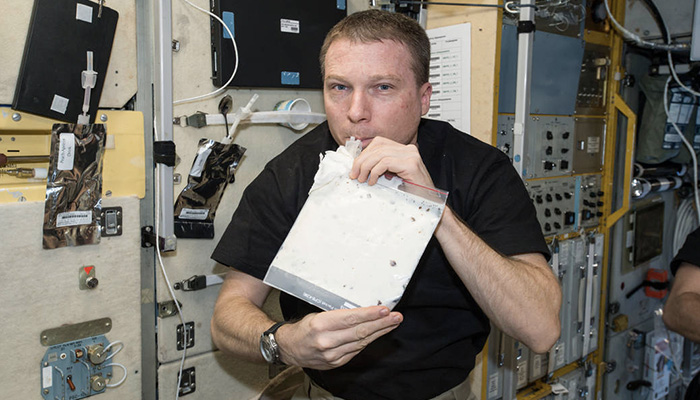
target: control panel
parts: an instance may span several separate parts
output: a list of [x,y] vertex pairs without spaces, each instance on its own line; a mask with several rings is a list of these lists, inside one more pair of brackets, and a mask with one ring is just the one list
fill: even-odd
[[[574,118],[567,116],[532,116],[526,121],[523,166],[523,177],[527,179],[546,178],[565,175],[571,175],[573,170],[574,140]],[[514,116],[502,114],[498,116],[497,129],[497,147],[512,159],[513,155],[513,134]]]
[[575,232],[582,228],[591,228],[598,225],[601,217],[604,203],[604,193],[601,189],[601,175],[583,175],[526,181],[526,187],[537,212],[537,217],[545,236],[552,236]]
[[537,217],[545,236],[551,236],[576,231],[576,196],[577,190],[575,177],[563,177],[544,180],[528,181],[526,187],[534,204],[537,211]]
[[120,349],[114,349],[104,335],[91,337],[50,346],[41,361],[41,373],[42,385],[41,394],[44,399],[55,399],[76,400],[105,392],[113,375],[112,363],[107,361]]

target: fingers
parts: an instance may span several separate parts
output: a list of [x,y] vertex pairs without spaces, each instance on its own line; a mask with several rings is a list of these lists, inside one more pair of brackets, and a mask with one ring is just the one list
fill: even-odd
[[[349,361],[372,342],[395,329],[403,321],[403,316],[397,312],[391,312],[385,307],[376,306],[349,310],[338,310],[317,314],[311,324],[311,330],[308,335],[315,338],[316,358],[312,368],[321,369],[330,369],[343,365]],[[326,329],[318,332],[317,329]]]
[[371,335],[367,336],[360,340],[343,344],[335,348],[328,350],[324,353],[328,367],[323,369],[335,368],[345,364],[362,351],[367,346],[377,339],[395,329],[399,325],[393,325],[377,331]]
[[376,137],[360,154],[354,161],[349,177],[360,182],[366,182],[370,185],[374,185],[381,175],[389,173],[394,174],[405,180],[422,185],[433,186],[430,176],[415,145],[404,145],[382,137]]

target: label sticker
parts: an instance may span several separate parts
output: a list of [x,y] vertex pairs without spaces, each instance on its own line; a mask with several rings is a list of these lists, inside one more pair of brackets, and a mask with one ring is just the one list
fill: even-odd
[[42,368],[42,388],[45,389],[53,386],[52,379],[53,372],[51,366],[47,366]]
[[201,177],[204,167],[209,156],[211,152],[211,148],[207,148],[204,152],[199,153],[192,167],[189,175],[193,177]]
[[59,149],[57,167],[58,170],[72,170],[74,165],[75,149],[75,138],[73,133],[61,133],[59,137]]
[[551,387],[552,393],[556,395],[565,394],[569,393],[568,389],[563,385],[560,383],[555,383],[551,385]]
[[587,152],[591,154],[594,153],[599,153],[600,151],[600,137],[596,136],[591,136],[587,138]]
[[53,98],[52,103],[50,109],[61,114],[65,114],[69,103],[69,99],[56,94],[55,94]]
[[489,377],[488,388],[488,398],[492,398],[496,396],[497,396],[499,387],[499,377],[498,373],[494,373]]
[[76,20],[80,20],[88,23],[92,23],[92,19],[93,9],[91,6],[83,4],[78,3],[76,6]]
[[208,209],[197,209],[183,208],[180,213],[179,218],[189,220],[204,220],[207,218],[209,211]]
[[300,72],[281,71],[281,83],[285,85],[299,85],[300,83]]
[[[224,11],[222,14],[222,19],[224,23],[229,29],[230,30],[232,35],[235,37],[234,22],[235,16],[233,12],[228,11]],[[223,37],[227,39],[231,39],[231,35],[229,35],[229,33],[224,27],[223,32]]]
[[56,227],[61,227],[92,224],[92,211],[73,211],[71,212],[58,213],[56,221]]
[[280,28],[281,32],[291,33],[295,33],[296,34],[300,33],[300,22],[296,20],[282,19],[280,19]]
[[92,223],[92,211],[68,211],[70,212],[61,213],[56,216],[56,227],[59,228],[66,226],[84,225],[88,225]]

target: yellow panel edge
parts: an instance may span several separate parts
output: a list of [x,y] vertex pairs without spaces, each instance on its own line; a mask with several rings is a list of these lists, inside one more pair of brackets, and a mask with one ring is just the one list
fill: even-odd
[[[137,111],[98,110],[98,122],[106,124],[108,138],[103,161],[103,196],[110,197],[136,196],[142,199],[145,195],[145,169],[144,126],[142,113]],[[63,122],[15,110],[8,107],[0,107],[0,151],[12,144],[19,151],[18,155],[48,155],[50,146],[50,134],[53,124]],[[34,180],[3,177],[0,181],[0,203],[11,203],[23,201],[45,201],[46,180]],[[34,163],[23,165],[30,168],[48,166],[45,164]]]

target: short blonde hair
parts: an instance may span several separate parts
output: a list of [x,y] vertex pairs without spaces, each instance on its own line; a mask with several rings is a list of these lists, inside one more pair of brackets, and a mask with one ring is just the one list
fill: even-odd
[[414,20],[402,14],[372,9],[351,14],[336,24],[328,33],[322,46],[319,58],[322,80],[325,80],[325,58],[330,45],[338,39],[347,39],[365,43],[374,42],[393,41],[405,45],[412,57],[411,69],[414,73],[416,81],[419,86],[429,81],[430,42],[425,30]]

